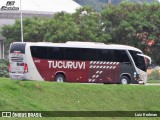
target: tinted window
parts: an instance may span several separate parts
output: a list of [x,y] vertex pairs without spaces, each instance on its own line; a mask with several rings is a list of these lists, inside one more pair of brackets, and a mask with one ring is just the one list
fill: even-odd
[[105,61],[120,62],[125,63],[129,62],[130,63],[129,57],[128,56],[125,50],[115,50],[105,49],[101,49],[103,50],[98,50],[98,56],[101,61]]
[[98,57],[100,61],[113,61],[114,60],[113,57],[114,57],[113,54],[113,50],[105,49],[99,49],[98,52]]
[[132,50],[129,51],[134,61],[136,66],[140,69],[144,71],[146,71],[146,67],[144,57],[137,55],[138,54],[142,54],[142,53],[134,51],[130,51]]
[[65,48],[57,47],[48,47],[47,50],[47,59],[52,59],[61,60],[65,59],[64,56]]
[[65,48],[65,53],[64,51],[65,55],[64,55],[66,60],[80,60],[89,61],[93,61],[97,60],[97,50],[96,49],[82,48]]
[[94,61],[99,60],[98,57],[98,50],[96,49],[82,48],[82,52],[81,56],[82,54],[81,59],[82,61],[83,59],[89,61]]
[[81,60],[82,58],[83,52],[82,54],[82,49],[80,48],[65,48],[65,59],[68,60]]
[[25,45],[27,44],[23,43],[13,43],[11,44],[10,53],[12,53],[16,51],[18,51],[25,54]]
[[35,46],[31,46],[31,52],[32,56],[41,59],[47,59],[64,60],[75,60],[92,61],[104,61],[121,62],[130,62],[130,61],[126,52],[127,51],[121,50],[116,50],[102,49],[98,49],[80,48],[72,48],[54,47],[47,47]]
[[46,47],[36,46],[32,46],[30,47],[32,56],[33,57],[41,59],[64,59],[64,49],[63,48],[53,47]]
[[46,59],[47,57],[47,47],[45,47],[35,46],[37,47],[31,46],[31,51],[32,57],[35,57],[41,59]]
[[119,62],[126,63],[130,63],[130,60],[125,50],[114,50],[114,57],[115,57],[114,61]]

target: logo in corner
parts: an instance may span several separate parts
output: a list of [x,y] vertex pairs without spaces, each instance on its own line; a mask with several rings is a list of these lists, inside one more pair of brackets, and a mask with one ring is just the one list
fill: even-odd
[[1,7],[1,11],[18,11],[19,9],[19,7],[15,7],[14,4],[15,6],[15,1],[7,1],[6,5]]

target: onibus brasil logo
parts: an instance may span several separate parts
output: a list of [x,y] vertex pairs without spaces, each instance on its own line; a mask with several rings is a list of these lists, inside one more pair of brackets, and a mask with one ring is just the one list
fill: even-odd
[[19,7],[15,7],[14,4],[15,6],[15,1],[7,1],[6,5],[1,7],[1,11],[18,11],[19,9]]

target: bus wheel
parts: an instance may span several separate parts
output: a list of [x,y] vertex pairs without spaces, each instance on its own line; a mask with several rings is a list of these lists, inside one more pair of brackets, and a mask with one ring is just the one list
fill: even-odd
[[61,74],[57,74],[55,77],[55,81],[58,82],[65,82],[65,76]]
[[120,80],[120,83],[123,84],[128,84],[129,82],[129,78],[125,76],[122,76]]

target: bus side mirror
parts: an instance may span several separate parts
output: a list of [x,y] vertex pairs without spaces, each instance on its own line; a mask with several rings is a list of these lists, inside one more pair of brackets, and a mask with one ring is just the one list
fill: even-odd
[[149,69],[147,68],[151,65],[151,61],[149,59],[145,58],[143,59],[145,59],[146,69]]

